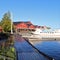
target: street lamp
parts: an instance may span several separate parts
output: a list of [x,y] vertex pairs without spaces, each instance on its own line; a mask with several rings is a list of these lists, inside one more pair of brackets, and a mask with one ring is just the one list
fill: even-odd
[[11,34],[13,34],[13,20],[12,22],[13,16],[11,12]]

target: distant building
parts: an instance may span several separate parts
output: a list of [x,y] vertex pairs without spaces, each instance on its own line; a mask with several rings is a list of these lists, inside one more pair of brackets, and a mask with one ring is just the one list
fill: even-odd
[[15,22],[13,23],[15,27],[17,33],[18,32],[27,32],[32,31],[36,28],[35,27],[30,21],[25,22],[21,21],[22,22]]
[[25,21],[21,21],[19,22],[13,22],[14,25],[16,30],[14,31],[18,32],[22,32],[20,33],[25,32],[23,33],[28,32],[35,31],[35,28],[39,28],[44,29],[46,28],[44,26],[40,26],[32,24],[30,21],[23,22]]

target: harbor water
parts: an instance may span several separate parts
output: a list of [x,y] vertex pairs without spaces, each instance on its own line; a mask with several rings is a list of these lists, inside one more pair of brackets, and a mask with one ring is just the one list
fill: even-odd
[[39,42],[33,45],[35,46],[35,47],[49,56],[54,58],[56,60],[60,60],[60,41],[43,41]]

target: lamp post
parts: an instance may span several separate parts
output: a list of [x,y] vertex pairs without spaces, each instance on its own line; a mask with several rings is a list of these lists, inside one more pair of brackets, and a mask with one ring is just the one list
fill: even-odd
[[13,34],[13,23],[12,18],[13,20],[12,16],[12,12],[11,14],[11,34]]
[[11,34],[13,34],[13,27],[12,29],[13,23],[11,19]]

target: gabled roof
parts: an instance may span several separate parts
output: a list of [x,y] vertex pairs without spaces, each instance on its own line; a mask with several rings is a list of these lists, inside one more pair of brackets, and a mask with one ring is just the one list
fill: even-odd
[[27,23],[25,24],[29,25],[33,24],[29,21],[22,21],[18,22],[13,22],[14,26],[15,25],[22,23]]
[[20,24],[22,22],[13,22],[14,25]]
[[13,22],[14,25],[18,28],[38,28],[45,29],[46,25],[44,28],[44,26],[40,26],[32,24],[30,21],[21,21],[17,22]]
[[17,28],[35,28],[35,26],[29,21],[27,21],[23,22],[25,21],[21,21],[19,22],[14,22],[14,26],[15,24]]

